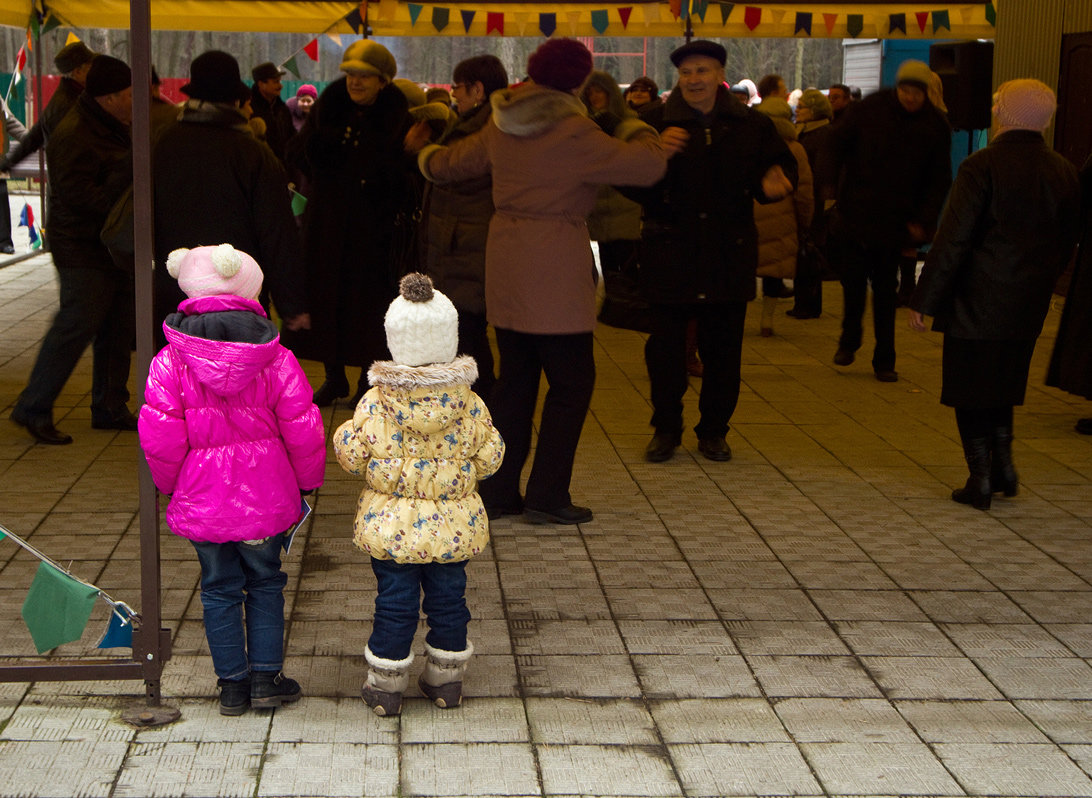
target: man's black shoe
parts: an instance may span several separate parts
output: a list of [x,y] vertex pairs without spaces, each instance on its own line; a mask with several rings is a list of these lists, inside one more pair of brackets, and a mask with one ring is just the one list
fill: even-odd
[[656,433],[646,448],[645,453],[645,459],[649,462],[663,462],[670,459],[681,442],[680,436],[676,434],[666,433]]
[[819,313],[810,313],[792,308],[786,311],[787,316],[795,318],[799,320],[820,318],[821,314]]
[[56,429],[51,419],[47,417],[29,417],[15,408],[10,417],[13,422],[23,427],[40,443],[51,445],[67,445],[73,442],[72,437]]
[[349,396],[349,388],[348,383],[332,383],[327,380],[313,393],[313,403],[319,407],[325,407],[333,404],[336,399]]
[[12,244],[5,244],[0,246],[0,253],[6,254],[10,255],[15,253],[15,250]]
[[111,430],[134,431],[138,430],[138,418],[126,408],[123,412],[115,416],[107,418],[96,418],[93,415],[91,425],[93,429],[102,430]]
[[843,366],[849,366],[855,361],[855,353],[851,350],[839,348],[834,356],[833,361],[836,365]]
[[539,510],[525,507],[524,516],[527,521],[534,524],[554,523],[570,525],[592,522],[593,514],[590,508],[583,507],[570,504],[571,505],[551,510]]
[[279,672],[251,672],[249,696],[251,708],[273,708],[298,700],[301,695],[301,689],[299,683]]
[[1076,423],[1075,428],[1078,433],[1086,435],[1092,435],[1092,418],[1081,418]]
[[699,439],[698,446],[699,452],[708,459],[713,461],[722,462],[730,460],[732,456],[730,448],[723,438],[706,438]]
[[886,370],[880,369],[875,371],[875,376],[878,381],[885,382],[898,382],[898,373],[893,370]]
[[251,683],[249,678],[244,678],[240,680],[231,680],[219,679],[217,683],[220,690],[220,704],[219,711],[221,715],[230,716],[238,716],[245,713],[250,703],[250,697]]

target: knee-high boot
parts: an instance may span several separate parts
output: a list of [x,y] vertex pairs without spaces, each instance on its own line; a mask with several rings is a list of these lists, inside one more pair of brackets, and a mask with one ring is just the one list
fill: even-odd
[[1000,493],[1007,497],[1017,496],[1018,490],[1018,476],[1013,464],[1012,453],[1013,430],[1011,424],[994,427],[991,440],[992,448],[991,475],[990,480],[992,493]]
[[970,473],[965,486],[952,492],[952,499],[958,503],[969,504],[980,510],[987,510],[991,507],[992,494],[990,484],[991,462],[991,437],[965,437],[962,441],[966,460]]

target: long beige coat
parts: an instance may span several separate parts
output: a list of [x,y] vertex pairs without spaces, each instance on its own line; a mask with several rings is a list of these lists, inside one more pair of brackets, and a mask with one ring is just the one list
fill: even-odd
[[656,130],[635,119],[622,121],[611,138],[586,116],[584,104],[575,95],[532,84],[493,93],[493,120],[482,131],[447,148],[434,147],[421,151],[420,162],[424,175],[435,182],[465,180],[492,171],[495,212],[490,225],[486,253],[486,305],[488,322],[498,328],[533,334],[571,334],[591,332],[596,326],[594,263],[585,219],[594,206],[599,185],[652,185],[666,172],[666,157]]
[[814,210],[813,177],[806,153],[802,145],[795,141],[786,141],[797,162],[799,179],[796,191],[775,203],[765,205],[755,202],[754,214],[756,226],[758,230],[759,256],[757,275],[761,277],[790,278],[795,276],[800,231],[805,231],[809,228]]

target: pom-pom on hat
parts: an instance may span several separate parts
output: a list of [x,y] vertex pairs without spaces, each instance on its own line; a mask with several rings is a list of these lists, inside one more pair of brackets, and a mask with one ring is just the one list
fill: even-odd
[[345,51],[339,68],[343,72],[350,72],[383,77],[388,81],[392,81],[397,72],[397,66],[395,58],[386,47],[376,41],[368,39],[362,39],[351,44]]
[[931,70],[927,64],[919,60],[911,59],[903,62],[899,67],[896,74],[896,85],[908,83],[916,86],[924,91],[927,91],[931,78]]
[[537,48],[527,60],[527,75],[537,84],[562,91],[570,91],[582,85],[593,69],[593,59],[587,48],[577,40],[569,38],[549,39]]
[[1057,106],[1054,92],[1050,87],[1038,80],[1032,79],[1015,79],[1003,83],[998,89],[994,97],[993,111],[1002,129],[1022,129],[1042,132],[1048,126]]
[[414,272],[403,277],[400,283],[400,294],[390,305],[385,317],[387,344],[395,363],[411,367],[434,363],[448,363],[456,358],[458,343],[458,314],[453,304],[444,294],[434,289],[431,279],[426,275]]
[[250,299],[257,299],[263,283],[263,275],[260,267],[250,255],[234,248],[229,243],[216,246],[207,246],[190,249],[177,249],[170,253],[166,266],[169,275],[177,280],[180,288],[190,298],[214,296],[228,294]]
[[107,55],[96,55],[92,61],[85,81],[85,90],[89,96],[99,98],[122,91],[132,85],[131,68],[123,61]]

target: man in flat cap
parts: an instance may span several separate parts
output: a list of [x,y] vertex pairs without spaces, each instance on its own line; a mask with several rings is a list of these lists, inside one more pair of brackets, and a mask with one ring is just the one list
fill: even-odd
[[844,300],[842,331],[833,363],[842,367],[852,365],[863,338],[862,322],[868,290],[871,284],[875,346],[871,364],[877,381],[896,382],[895,322],[899,263],[903,250],[914,251],[931,240],[951,182],[950,127],[928,98],[929,67],[919,60],[904,61],[896,75],[896,88],[879,91],[851,106],[828,139],[831,173],[841,175],[831,230],[833,258],[842,283]]
[[650,189],[625,189],[625,193],[643,204],[644,216],[640,259],[643,286],[653,310],[652,331],[645,348],[654,411],[651,422],[656,432],[644,454],[651,463],[668,460],[680,444],[683,425],[682,398],[687,388],[686,353],[687,325],[696,319],[698,348],[704,371],[699,403],[698,450],[709,460],[726,461],[732,456],[725,438],[739,396],[742,340],[747,304],[756,296],[757,238],[753,217],[753,201],[774,202],[795,190],[797,163],[770,119],[741,103],[724,84],[725,49],[715,42],[698,40],[676,49],[670,56],[678,71],[678,83],[663,106],[642,117],[659,131],[670,158],[666,178]]
[[71,443],[73,438],[57,430],[53,421],[53,405],[88,345],[93,343],[91,426],[103,430],[136,430],[136,419],[127,407],[131,343],[134,333],[134,296],[132,272],[118,268],[99,236],[110,210],[132,182],[130,125],[132,118],[132,84],[129,66],[115,58],[98,54],[87,71],[85,89],[72,109],[52,132],[45,147],[52,191],[49,230],[50,246],[60,285],[60,306],[40,350],[27,385],[15,404],[10,419],[22,426],[40,443],[59,445]]
[[284,165],[287,142],[295,133],[291,112],[281,97],[282,85],[281,78],[286,73],[271,62],[265,62],[252,69],[253,86],[251,92],[251,106],[254,118],[260,118],[266,122],[266,142],[280,161]]

